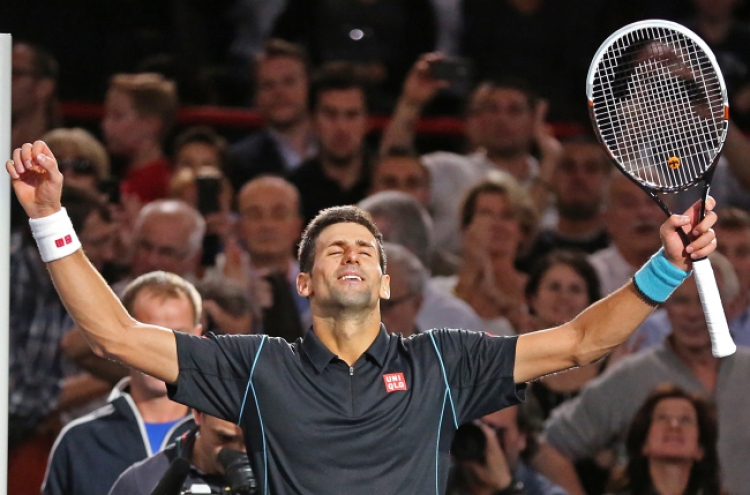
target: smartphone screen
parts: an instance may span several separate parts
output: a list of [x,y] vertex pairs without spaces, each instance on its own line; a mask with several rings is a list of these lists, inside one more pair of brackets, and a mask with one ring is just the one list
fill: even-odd
[[221,207],[219,199],[221,186],[221,179],[217,177],[196,177],[197,195],[197,207],[200,213],[205,215],[221,211]]

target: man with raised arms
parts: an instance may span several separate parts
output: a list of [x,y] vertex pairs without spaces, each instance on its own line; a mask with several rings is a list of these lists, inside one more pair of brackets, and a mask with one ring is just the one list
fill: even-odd
[[[53,155],[42,141],[14,150],[13,159],[5,164],[17,195],[30,218],[31,227],[60,297],[98,355],[114,359],[169,383],[170,397],[206,413],[241,424],[262,494],[441,494],[445,491],[450,445],[458,425],[522,401],[527,380],[594,361],[625,340],[648,315],[687,275],[693,258],[706,256],[715,250],[713,200],[707,203],[708,215],[699,223],[697,204],[683,216],[673,215],[660,227],[663,247],[628,284],[560,327],[508,338],[461,330],[433,330],[405,339],[387,334],[381,323],[379,300],[389,298],[390,290],[380,235],[369,216],[354,206],[338,207],[321,212],[306,228],[299,250],[301,272],[296,281],[299,293],[310,300],[313,324],[305,336],[292,343],[261,335],[195,337],[133,320],[84,255],[60,201],[62,178]],[[680,227],[689,232],[693,242],[684,249],[677,232]]]

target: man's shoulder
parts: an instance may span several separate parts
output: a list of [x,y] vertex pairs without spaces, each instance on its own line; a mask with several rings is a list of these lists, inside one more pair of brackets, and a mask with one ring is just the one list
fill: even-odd
[[296,184],[302,184],[311,177],[316,177],[322,175],[322,170],[320,161],[318,157],[313,157],[303,162],[295,171],[290,174],[289,179],[292,182]]
[[259,153],[262,148],[267,145],[273,144],[273,140],[267,129],[261,129],[250,134],[231,145],[228,150],[229,154],[234,157],[245,157],[249,155],[253,155]]
[[169,467],[170,463],[170,456],[165,450],[152,456],[137,462],[132,465],[121,474],[111,489],[110,494],[116,495],[122,493],[119,489],[137,490],[137,493],[130,493],[127,495],[137,495],[150,493],[157,484]]

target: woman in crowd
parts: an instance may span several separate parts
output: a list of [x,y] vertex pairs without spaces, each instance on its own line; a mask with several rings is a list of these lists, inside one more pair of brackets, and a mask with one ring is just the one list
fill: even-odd
[[629,460],[623,480],[625,487],[621,494],[635,495],[717,495],[721,493],[718,458],[716,445],[718,434],[716,412],[714,406],[702,397],[687,393],[674,385],[663,385],[654,390],[636,414],[631,424],[626,443]]

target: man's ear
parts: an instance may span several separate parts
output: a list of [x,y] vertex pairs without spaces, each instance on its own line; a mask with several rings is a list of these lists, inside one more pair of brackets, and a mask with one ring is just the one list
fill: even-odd
[[311,279],[310,273],[302,272],[298,274],[296,282],[299,295],[303,297],[308,297],[312,294]]
[[203,333],[203,325],[199,323],[194,328],[193,335],[197,336],[201,336]]
[[390,293],[391,295],[390,286],[390,277],[388,274],[384,274],[381,279],[379,295],[381,299],[390,299]]

